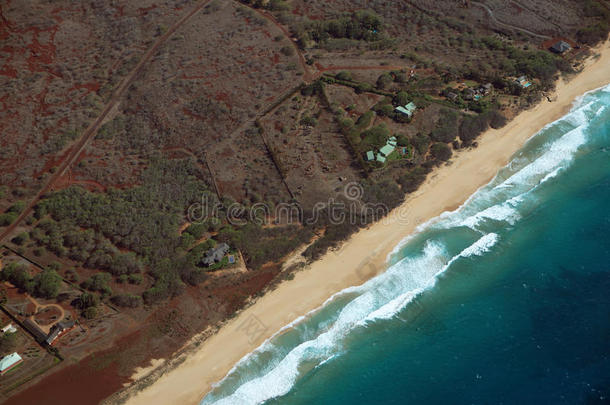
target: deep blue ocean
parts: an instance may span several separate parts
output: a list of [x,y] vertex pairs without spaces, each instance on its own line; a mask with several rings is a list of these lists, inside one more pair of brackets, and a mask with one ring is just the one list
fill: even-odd
[[397,247],[386,272],[360,286],[346,289],[313,315],[280,333],[238,363],[231,373],[203,400],[204,404],[508,404],[610,404],[610,85],[576,100],[571,112],[538,133],[489,184],[473,195],[461,208],[434,219]]

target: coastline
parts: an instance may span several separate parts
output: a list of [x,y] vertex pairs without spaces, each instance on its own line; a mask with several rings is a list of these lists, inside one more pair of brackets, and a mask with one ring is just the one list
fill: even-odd
[[[533,108],[522,112],[501,129],[487,131],[477,139],[479,145],[476,149],[456,151],[449,164],[436,169],[416,192],[409,195],[403,204],[394,210],[389,217],[356,233],[337,250],[329,252],[322,258],[296,273],[294,279],[282,282],[278,288],[266,294],[221,327],[217,333],[179,357],[186,357],[173,368],[161,367],[160,378],[128,399],[127,404],[198,403],[214,384],[223,378],[236,363],[287,324],[319,307],[332,295],[347,287],[361,284],[386,269],[388,256],[401,241],[415,230],[418,225],[446,211],[454,210],[479,188],[488,183],[528,139],[549,123],[563,116],[570,108],[574,100],[586,92],[610,83],[610,41],[593,50],[601,57],[588,59],[585,68],[565,84],[561,78],[557,84],[553,102],[543,101]],[[125,395],[139,388],[135,382]]]

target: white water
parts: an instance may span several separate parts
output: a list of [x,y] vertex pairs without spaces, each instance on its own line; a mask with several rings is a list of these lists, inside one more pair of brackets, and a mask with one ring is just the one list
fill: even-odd
[[[203,400],[202,404],[258,404],[288,393],[305,369],[318,367],[343,352],[343,343],[348,335],[358,328],[364,328],[372,323],[390,319],[400,312],[421,293],[434,286],[438,277],[458,260],[487,254],[496,246],[500,239],[497,233],[482,230],[487,226],[505,227],[514,225],[522,216],[520,210],[525,203],[535,202],[532,192],[555,177],[571,163],[579,149],[586,141],[586,129],[591,116],[600,114],[602,110],[595,105],[579,100],[572,111],[561,119],[547,126],[542,132],[555,128],[560,129],[561,137],[552,137],[534,149],[529,157],[525,152],[519,155],[486,186],[477,191],[456,211],[446,213],[418,228],[417,234],[430,230],[446,230],[463,227],[474,230],[481,235],[456,254],[451,254],[442,242],[435,240],[428,240],[419,254],[409,255],[388,268],[386,272],[357,287],[352,287],[334,295],[325,304],[329,304],[337,297],[355,294],[354,298],[338,309],[338,315],[325,326],[309,331],[292,349],[282,351],[274,345],[274,336],[252,353],[242,359],[217,386],[220,391],[214,391]],[[257,364],[263,352],[271,362],[256,372],[250,372],[249,366]],[[282,329],[278,334],[306,321],[307,317],[301,317]],[[418,235],[411,235],[394,251],[395,255]]]

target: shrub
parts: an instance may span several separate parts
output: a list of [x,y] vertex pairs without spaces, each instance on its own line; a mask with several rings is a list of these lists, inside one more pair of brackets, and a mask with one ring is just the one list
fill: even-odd
[[506,117],[504,117],[501,113],[496,110],[495,110],[490,113],[489,121],[490,119],[490,126],[495,129],[498,129],[503,127],[506,125],[507,121]]
[[406,105],[409,101],[409,97],[408,93],[404,92],[405,91],[401,91],[397,93],[393,100],[395,105]]
[[87,308],[82,312],[82,316],[86,319],[92,319],[96,317],[97,317],[98,312],[97,307],[92,306]]
[[358,129],[362,129],[368,127],[370,124],[374,116],[375,115],[373,111],[368,111],[361,115],[356,122],[356,126]]
[[420,185],[424,182],[429,171],[429,170],[423,167],[416,167],[400,177],[399,177],[398,181],[404,191],[408,193],[416,191]]
[[143,279],[143,276],[140,274],[130,274],[132,275],[128,275],[128,280],[130,284],[134,284],[138,285],[142,283]]
[[142,298],[139,296],[131,294],[120,294],[112,297],[111,302],[120,307],[134,308],[139,307],[142,303]]
[[377,88],[382,89],[386,89],[392,84],[393,80],[392,76],[388,73],[383,73],[385,74],[380,75],[377,80],[376,83]]
[[41,297],[48,298],[55,298],[58,294],[61,286],[62,280],[60,276],[53,270],[44,270],[44,271],[36,275],[33,280],[35,287],[34,286],[36,295]]
[[459,130],[459,136],[462,141],[465,145],[470,145],[481,133],[487,129],[488,125],[487,117],[484,115],[479,115],[474,117],[470,116],[464,117]]
[[95,294],[89,293],[84,293],[77,299],[76,306],[80,309],[85,310],[85,309],[99,305],[100,301],[99,297]]
[[293,47],[291,46],[285,46],[280,49],[280,52],[284,55],[288,57],[291,56],[293,56],[295,52]]
[[412,143],[415,148],[419,154],[423,156],[427,153],[429,146],[431,142],[430,138],[426,135],[419,133],[412,139]]
[[22,245],[28,241],[29,239],[29,234],[26,232],[22,232],[13,238],[12,241],[14,243],[17,245]]
[[593,45],[605,40],[608,36],[608,31],[609,27],[607,22],[606,21],[602,22],[599,22],[578,30],[576,36],[579,41],[589,45]]
[[446,161],[451,157],[452,153],[451,149],[447,144],[443,143],[436,143],[432,145],[431,150],[431,154],[435,159],[443,161]]
[[351,81],[352,79],[352,77],[351,72],[347,71],[341,71],[335,75],[336,79],[346,81]]
[[113,293],[109,285],[112,278],[110,274],[105,272],[101,272],[94,275],[90,278],[82,283],[80,286],[88,290],[102,293],[102,295],[109,295]]
[[0,226],[7,226],[11,224],[16,220],[18,216],[16,213],[12,212],[8,212],[6,213],[0,214]]

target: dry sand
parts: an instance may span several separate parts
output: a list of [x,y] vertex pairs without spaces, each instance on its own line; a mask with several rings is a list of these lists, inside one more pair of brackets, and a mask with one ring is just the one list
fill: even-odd
[[337,251],[326,254],[323,258],[297,273],[293,280],[283,282],[278,288],[264,296],[229,322],[197,348],[191,351],[185,361],[165,373],[155,382],[130,398],[127,403],[132,405],[171,404],[197,404],[210,389],[212,384],[221,380],[238,361],[285,325],[317,308],[333,294],[347,287],[360,284],[385,269],[387,256],[401,240],[414,231],[417,225],[449,210],[454,210],[479,188],[489,182],[529,138],[549,123],[559,118],[567,112],[576,98],[586,92],[610,83],[610,41],[596,50],[602,57],[590,59],[583,71],[567,83],[560,81],[557,86],[556,100],[552,102],[544,101],[534,108],[521,113],[501,130],[489,130],[478,140],[479,148],[461,151],[452,157],[452,163],[435,170],[422,187],[391,214],[390,219],[379,222],[357,233]]

